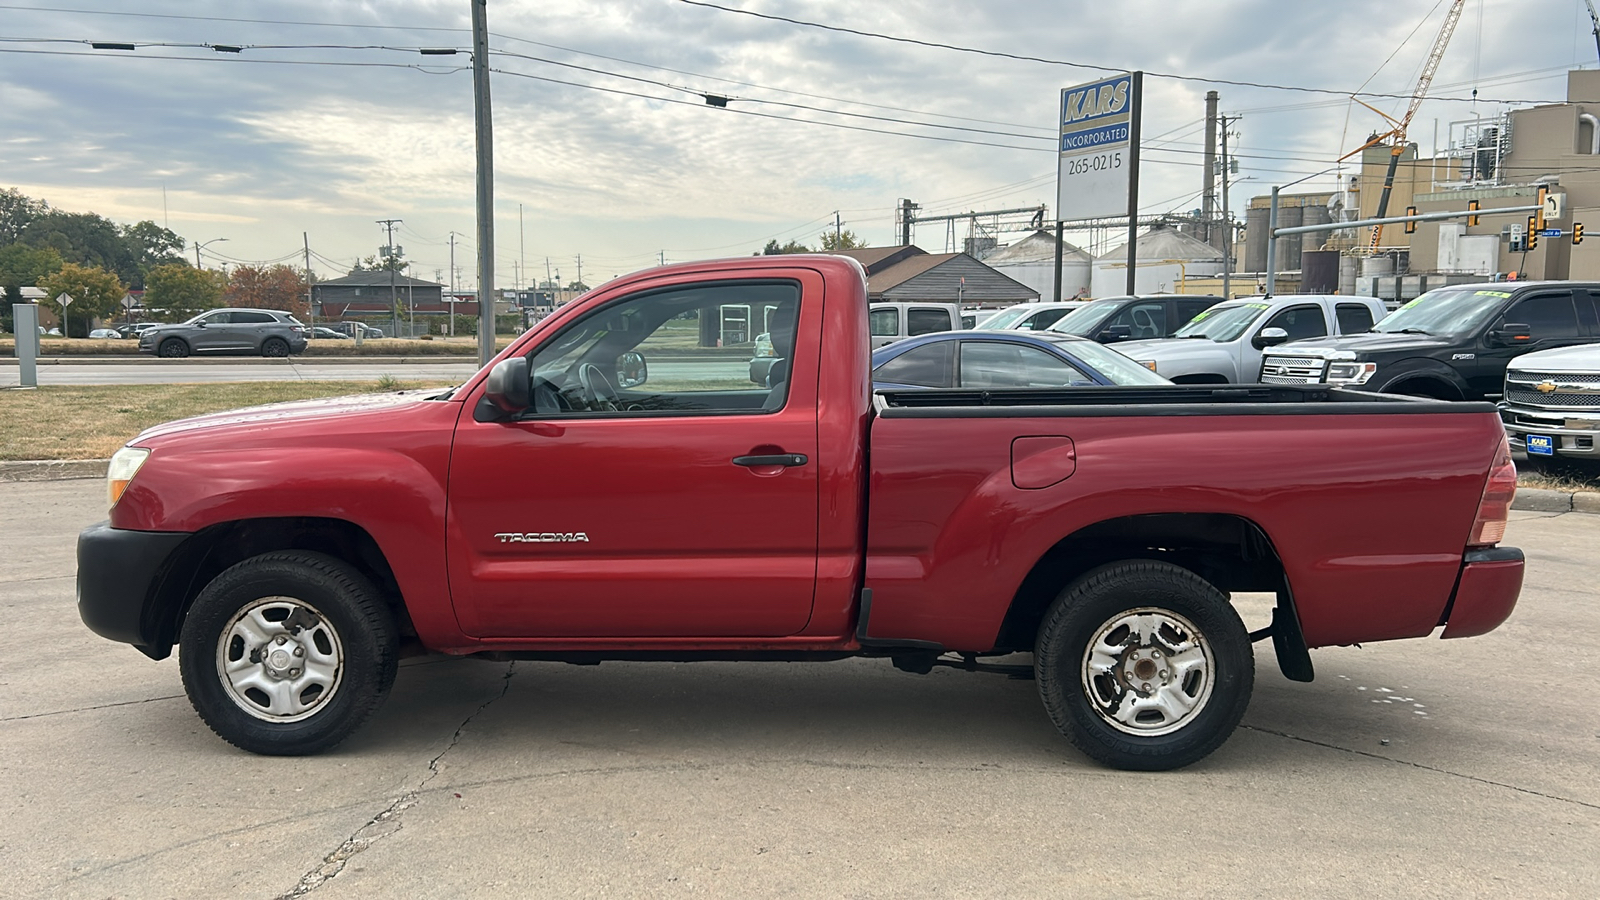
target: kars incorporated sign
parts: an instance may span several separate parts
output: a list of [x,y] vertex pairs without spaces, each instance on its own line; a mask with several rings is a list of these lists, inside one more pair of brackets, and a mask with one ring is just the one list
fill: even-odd
[[1133,167],[1132,146],[1138,101],[1136,83],[1132,74],[1122,74],[1104,80],[1062,89],[1060,113],[1060,158],[1058,170],[1058,217],[1064,220],[1120,216],[1128,214],[1130,177]]

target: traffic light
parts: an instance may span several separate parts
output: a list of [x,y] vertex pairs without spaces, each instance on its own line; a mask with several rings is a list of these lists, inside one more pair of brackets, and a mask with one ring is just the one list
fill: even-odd
[[[1415,232],[1417,224],[1415,220],[1410,220],[1405,222],[1404,229],[1405,233],[1410,234]],[[1408,205],[1406,214],[1408,217],[1417,215],[1417,207]]]
[[1574,222],[1572,230],[1572,245],[1582,244],[1584,228],[1582,224]]
[[[1478,226],[1480,217],[1474,215],[1467,218],[1467,225],[1470,227]],[[1468,206],[1469,211],[1476,211],[1481,208],[1479,200],[1470,200]]]
[[1549,193],[1549,186],[1539,185],[1537,192],[1537,201],[1538,208],[1530,220],[1530,232],[1541,230],[1546,227],[1545,212],[1545,206]]
[[1531,251],[1537,248],[1539,235],[1538,228],[1541,227],[1537,222],[1540,216],[1530,216],[1528,220],[1528,228],[1526,233],[1524,251]]

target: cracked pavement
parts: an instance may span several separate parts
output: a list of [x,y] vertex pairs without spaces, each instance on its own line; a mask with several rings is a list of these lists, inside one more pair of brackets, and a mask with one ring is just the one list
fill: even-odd
[[[420,658],[405,661],[388,702],[359,733],[332,752],[314,758],[254,758],[220,742],[196,719],[181,691],[174,658],[159,663],[89,633],[77,619],[72,584],[74,534],[104,516],[101,481],[0,484],[0,519],[9,525],[0,570],[0,780],[7,802],[0,830],[6,897],[385,898],[393,897],[622,896],[1169,896],[1175,891],[1224,896],[1592,896],[1600,874],[1600,719],[1585,690],[1600,664],[1600,516],[1514,513],[1508,541],[1529,553],[1529,577],[1518,612],[1494,634],[1460,641],[1418,640],[1316,650],[1317,682],[1294,685],[1277,674],[1268,646],[1258,645],[1257,691],[1240,731],[1214,756],[1180,773],[1120,773],[1092,766],[1054,733],[1029,682],[948,670],[921,677],[895,672],[887,662],[562,665]],[[1266,619],[1268,599],[1239,599],[1251,626]]]

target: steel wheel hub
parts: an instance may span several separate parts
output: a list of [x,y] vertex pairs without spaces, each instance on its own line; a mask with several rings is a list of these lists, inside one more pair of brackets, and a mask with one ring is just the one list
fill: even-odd
[[1142,608],[1120,613],[1099,626],[1086,647],[1081,667],[1082,685],[1091,707],[1108,724],[1119,731],[1142,737],[1153,737],[1171,733],[1192,721],[1205,707],[1215,684],[1216,668],[1211,650],[1203,634],[1188,619],[1169,610]]
[[320,612],[303,600],[280,596],[259,599],[235,615],[220,636],[217,649],[217,672],[226,691],[235,704],[254,717],[274,722],[294,722],[314,714],[334,696],[341,682],[343,653],[338,634]]

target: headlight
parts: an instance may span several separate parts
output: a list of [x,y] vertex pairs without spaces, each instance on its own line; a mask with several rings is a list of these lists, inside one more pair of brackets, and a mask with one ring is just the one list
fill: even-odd
[[1327,383],[1334,384],[1360,385],[1366,383],[1376,372],[1377,364],[1370,362],[1332,362],[1329,366],[1326,378]]
[[150,453],[149,449],[129,447],[123,447],[114,454],[110,461],[107,474],[108,486],[108,506],[115,506]]
[[1150,371],[1159,373],[1156,360],[1136,360],[1137,364],[1149,369]]

